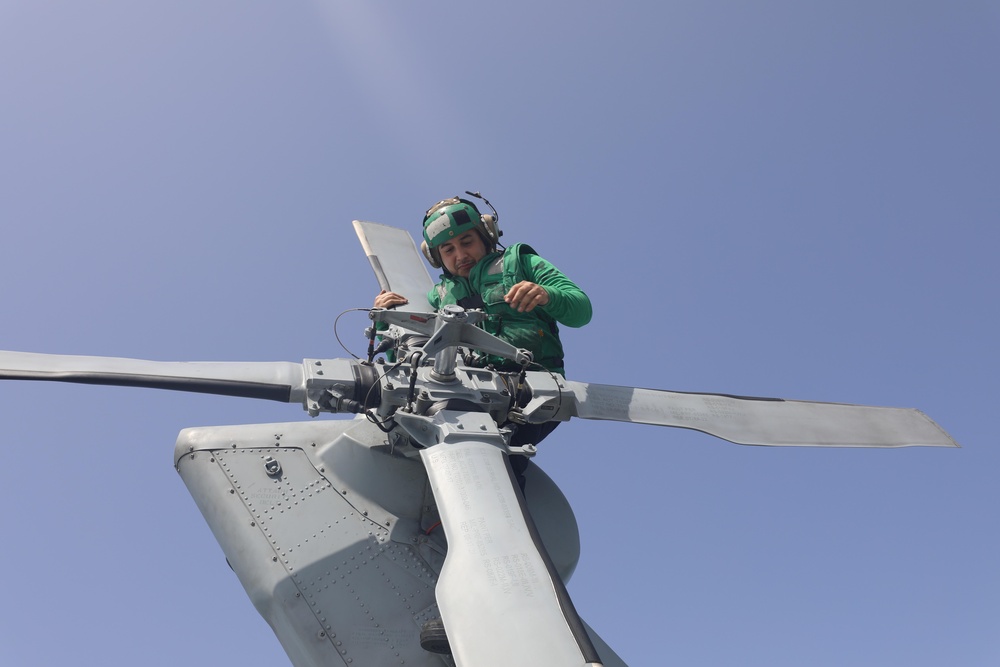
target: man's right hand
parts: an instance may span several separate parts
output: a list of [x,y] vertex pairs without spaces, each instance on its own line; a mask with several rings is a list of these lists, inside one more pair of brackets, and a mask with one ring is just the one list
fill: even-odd
[[381,308],[391,308],[409,303],[407,299],[401,295],[393,292],[382,290],[376,297],[374,301],[374,307]]

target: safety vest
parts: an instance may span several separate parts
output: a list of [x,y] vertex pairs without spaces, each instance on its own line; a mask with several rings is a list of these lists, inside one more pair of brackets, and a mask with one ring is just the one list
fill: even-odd
[[[437,310],[446,305],[455,304],[467,309],[482,309],[490,316],[480,325],[484,330],[517,347],[527,349],[533,354],[534,362],[551,371],[564,374],[563,350],[556,321],[540,307],[530,312],[520,313],[506,304],[504,297],[515,284],[522,281],[538,282],[526,255],[538,255],[528,244],[514,244],[503,251],[488,254],[474,266],[468,278],[445,273],[428,295],[430,304]],[[483,366],[491,364],[500,370],[511,371],[519,369],[515,362],[494,356],[485,356],[479,364]]]

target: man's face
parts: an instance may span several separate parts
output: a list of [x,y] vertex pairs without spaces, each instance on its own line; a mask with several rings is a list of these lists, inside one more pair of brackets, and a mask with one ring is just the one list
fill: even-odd
[[441,244],[438,248],[443,266],[452,274],[464,277],[468,277],[472,269],[487,253],[487,249],[481,236],[475,230],[470,230],[451,240]]

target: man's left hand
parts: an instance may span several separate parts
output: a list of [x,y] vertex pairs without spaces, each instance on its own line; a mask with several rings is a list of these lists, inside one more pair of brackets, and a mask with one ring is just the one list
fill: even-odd
[[534,308],[547,305],[549,302],[549,295],[545,288],[538,284],[527,281],[523,281],[514,285],[505,296],[505,300],[508,305],[519,312],[531,312]]

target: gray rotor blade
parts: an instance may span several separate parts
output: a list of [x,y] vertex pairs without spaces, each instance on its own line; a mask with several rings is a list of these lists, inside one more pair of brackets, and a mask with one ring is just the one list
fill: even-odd
[[587,419],[612,420],[693,429],[739,444],[752,445],[850,447],[959,446],[944,430],[920,410],[710,394],[685,393],[569,381],[565,384],[575,400],[575,416]]
[[4,351],[0,351],[0,379],[53,381],[91,384],[154,388],[273,400],[283,402],[303,402],[305,395],[304,369],[301,363],[283,362],[169,362],[110,357],[57,355]]
[[501,449],[487,442],[467,440],[437,444],[421,451],[448,543],[448,553],[436,587],[436,597],[456,664],[460,667],[577,667],[600,663],[589,637],[544,550],[522,502]]
[[410,234],[404,230],[374,222],[354,221],[353,224],[382,289],[400,294],[409,300],[406,310],[415,310],[425,312],[433,312],[427,298],[428,293],[433,286],[431,278]]

